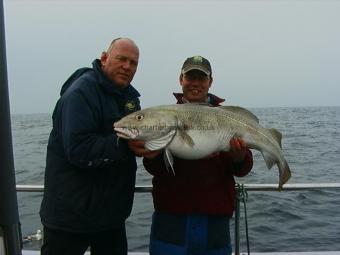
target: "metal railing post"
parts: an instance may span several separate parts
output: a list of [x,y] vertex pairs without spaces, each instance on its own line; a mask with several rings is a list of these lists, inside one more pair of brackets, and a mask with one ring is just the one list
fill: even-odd
[[21,255],[21,236],[16,189],[13,152],[11,128],[9,104],[6,52],[4,15],[3,0],[0,0],[0,124],[0,153],[1,157],[0,162],[0,226],[1,230],[0,234],[2,243],[0,247],[4,252],[0,254],[9,255]]
[[235,231],[234,235],[235,241],[235,249],[234,247],[235,252],[234,253],[235,255],[239,255],[240,253],[240,198],[241,192],[240,187],[237,183],[236,189],[235,214]]

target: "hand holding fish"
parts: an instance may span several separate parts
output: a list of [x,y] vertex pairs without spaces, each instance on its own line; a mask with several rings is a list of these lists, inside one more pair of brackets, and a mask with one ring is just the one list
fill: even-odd
[[248,147],[244,140],[242,138],[238,137],[233,137],[235,138],[230,139],[230,148],[229,152],[235,163],[237,163],[243,161],[245,157]]

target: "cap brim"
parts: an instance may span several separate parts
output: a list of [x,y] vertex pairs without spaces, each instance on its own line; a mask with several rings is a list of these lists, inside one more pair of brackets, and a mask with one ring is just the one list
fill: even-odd
[[201,71],[207,75],[209,76],[210,75],[210,71],[206,69],[201,66],[190,66],[182,69],[182,74],[184,74],[192,70],[197,70]]

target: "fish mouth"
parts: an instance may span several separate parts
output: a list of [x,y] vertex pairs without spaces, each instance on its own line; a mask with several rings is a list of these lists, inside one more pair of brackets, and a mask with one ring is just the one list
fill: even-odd
[[118,137],[120,137],[126,139],[135,139],[139,134],[138,130],[136,129],[132,129],[117,127],[114,128],[114,129],[116,132]]

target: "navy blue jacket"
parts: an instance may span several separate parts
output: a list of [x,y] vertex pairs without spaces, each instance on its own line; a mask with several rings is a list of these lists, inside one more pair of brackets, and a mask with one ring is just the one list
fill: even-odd
[[140,109],[139,92],[130,85],[123,89],[116,86],[102,73],[99,60],[95,60],[92,68],[83,68],[76,71],[65,83],[61,91],[61,96],[56,105],[53,114],[53,127],[48,141],[46,162],[44,195],[40,211],[41,220],[44,225],[51,228],[75,232],[87,233],[100,231],[115,227],[122,226],[129,215],[132,207],[137,166],[134,153],[130,150],[124,140],[118,140],[113,128],[113,123],[129,113]]

